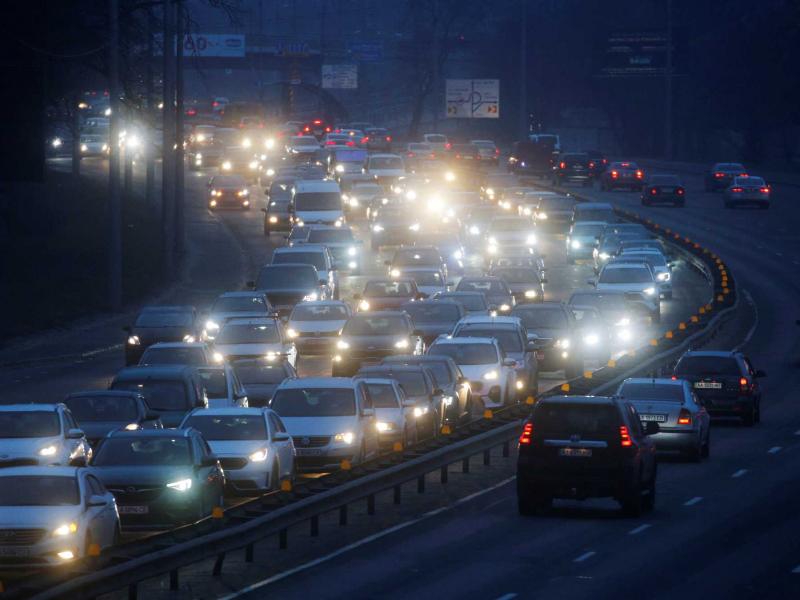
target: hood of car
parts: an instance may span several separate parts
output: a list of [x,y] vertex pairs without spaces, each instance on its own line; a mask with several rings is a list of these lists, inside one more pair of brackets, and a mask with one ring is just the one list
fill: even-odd
[[63,441],[61,437],[43,437],[39,438],[6,438],[0,439],[0,461],[8,458],[31,457],[38,457],[40,449],[53,445],[59,446]]
[[408,339],[408,334],[394,334],[390,335],[345,337],[350,346],[350,349],[390,348],[392,348],[396,342],[402,339]]
[[255,343],[233,344],[216,344],[215,349],[225,356],[263,356],[269,353],[281,353],[287,350],[283,343]]
[[213,453],[220,457],[246,457],[255,452],[268,446],[269,442],[266,440],[208,440],[208,443],[211,448]]
[[337,332],[341,330],[346,322],[345,320],[336,320],[334,321],[290,321],[288,326],[299,333],[313,333],[317,332],[324,333]]
[[195,473],[193,467],[189,465],[176,466],[154,465],[143,465],[141,466],[92,466],[91,471],[109,488],[117,488],[127,485],[149,485],[158,486],[182,479],[194,478]]
[[0,507],[0,545],[13,544],[13,534],[3,532],[4,529],[16,529],[39,528],[53,531],[62,524],[80,520],[83,508],[79,505],[71,505],[69,506],[6,506]]
[[[479,365],[459,365],[460,368],[465,377],[472,381],[481,381],[493,384],[500,381],[501,368],[495,364],[483,364]],[[498,371],[498,379],[491,381],[487,381],[483,379],[483,374],[493,370]]]
[[293,438],[307,436],[315,436],[328,435],[332,436],[339,433],[351,432],[356,433],[358,426],[358,418],[354,415],[349,416],[327,417],[281,417],[288,432]]

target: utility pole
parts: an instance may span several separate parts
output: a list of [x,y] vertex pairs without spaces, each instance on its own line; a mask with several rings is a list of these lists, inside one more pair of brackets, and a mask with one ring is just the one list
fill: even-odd
[[520,60],[520,72],[519,76],[520,94],[519,118],[520,122],[520,130],[523,137],[527,138],[529,126],[528,120],[527,101],[527,0],[520,0],[521,10]]
[[665,118],[664,125],[665,129],[664,134],[665,135],[664,148],[665,158],[670,161],[673,157],[673,80],[673,43],[672,0],[667,0],[667,38],[665,76]]
[[176,0],[176,16],[177,20],[176,33],[177,42],[176,47],[176,134],[177,147],[175,157],[175,250],[179,260],[183,252],[185,241],[184,237],[185,233],[184,174],[184,78],[183,64],[185,20],[183,0]]
[[163,0],[163,107],[162,111],[163,127],[162,160],[162,214],[164,271],[167,278],[172,279],[176,275],[175,266],[175,148],[176,138],[175,109],[175,15],[174,0]]
[[433,52],[432,79],[431,85],[433,100],[433,131],[438,133],[439,97],[440,61],[441,48],[440,50],[440,41],[438,36],[439,22],[439,4],[438,0],[433,0],[433,41],[432,48]]
[[118,0],[109,0],[109,74],[110,78],[109,89],[111,111],[109,133],[109,194],[108,215],[109,237],[108,260],[108,306],[114,312],[119,312],[122,304],[122,263],[120,171],[119,125],[120,121],[119,56],[119,9]]
[[143,143],[146,173],[145,194],[147,206],[153,210],[156,206],[155,183],[155,167],[154,146],[155,117],[154,104],[153,67],[154,45],[153,35],[155,27],[155,20],[152,8],[148,6],[146,17],[147,54],[146,75],[146,125],[147,136]]

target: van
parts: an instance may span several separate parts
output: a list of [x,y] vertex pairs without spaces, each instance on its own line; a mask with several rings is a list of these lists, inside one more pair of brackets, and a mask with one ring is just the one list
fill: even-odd
[[331,224],[341,226],[345,220],[340,187],[335,181],[327,180],[315,180],[311,181],[297,181],[294,187],[293,194],[292,209],[294,222],[308,224],[314,223]]
[[612,205],[608,203],[594,202],[576,203],[573,212],[572,223],[579,221],[590,221],[597,222],[614,223],[619,220]]

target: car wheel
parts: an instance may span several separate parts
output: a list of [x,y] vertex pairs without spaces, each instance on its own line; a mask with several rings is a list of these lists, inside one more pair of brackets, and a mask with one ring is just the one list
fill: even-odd
[[756,415],[757,411],[755,403],[751,408],[749,412],[742,417],[742,422],[744,426],[751,427],[756,423]]
[[278,490],[280,487],[279,466],[277,461],[273,461],[270,473],[269,490],[274,491]]
[[[619,500],[624,514],[631,517],[640,517],[643,511],[643,506],[642,485],[640,478],[631,485],[631,489]],[[641,472],[639,476],[641,477]]]
[[709,458],[710,454],[710,431],[707,431],[705,441],[702,446],[701,452],[702,458]]

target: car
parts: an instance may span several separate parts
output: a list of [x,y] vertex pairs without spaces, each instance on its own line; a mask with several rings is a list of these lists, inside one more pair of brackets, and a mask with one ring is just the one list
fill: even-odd
[[152,305],[143,307],[132,326],[123,326],[123,330],[127,335],[125,346],[125,362],[128,366],[137,364],[145,350],[151,345],[158,342],[192,341],[200,337],[196,309],[192,306],[166,305],[160,306]]
[[589,359],[597,360],[601,364],[606,364],[611,357],[612,336],[611,327],[603,318],[598,308],[594,306],[569,305],[569,311],[576,321],[578,346],[575,350],[583,356],[584,360]]
[[283,263],[263,266],[255,282],[249,282],[252,289],[263,292],[279,316],[288,315],[297,303],[304,301],[326,300],[330,298],[330,291],[328,287],[328,280],[321,278],[317,270],[313,265],[305,263]]
[[752,426],[761,420],[761,409],[762,393],[759,380],[766,376],[766,372],[753,368],[751,360],[738,351],[701,351],[688,351],[681,356],[673,371],[673,377],[686,380],[691,384],[694,391],[712,417],[738,417],[745,426]]
[[300,180],[295,183],[293,190],[292,203],[290,209],[294,224],[309,224],[316,223],[342,226],[345,222],[340,188],[337,182],[329,180]]
[[456,323],[468,313],[462,304],[451,299],[426,299],[403,304],[399,309],[405,312],[411,317],[414,329],[422,338],[426,345],[432,343],[439,335],[451,333]]
[[[193,143],[187,149],[186,158],[190,171],[196,171],[206,167],[218,167],[224,154],[224,146],[213,138],[203,143]],[[197,137],[206,136],[210,134],[201,133]]]
[[191,523],[211,516],[213,509],[224,505],[225,476],[217,458],[199,432],[194,429],[154,429],[134,431],[114,431],[102,440],[92,461],[90,473],[99,479],[115,497],[123,529],[163,529]]
[[133,430],[163,427],[159,415],[150,410],[146,403],[144,396],[134,391],[88,390],[68,394],[63,402],[70,411],[78,426],[84,433],[90,445],[93,449],[108,432],[119,429]]
[[[243,146],[227,146],[223,151],[219,161],[219,175],[233,177],[232,182],[244,183],[245,188],[248,183],[256,183],[258,179],[261,165],[252,148]],[[243,191],[241,187],[232,189],[233,194],[226,203],[236,207],[237,200],[243,202],[244,196],[237,196],[238,191]],[[214,189],[210,184],[208,189]],[[216,180],[216,176],[209,181]],[[225,196],[218,197],[225,200]],[[222,185],[221,181],[216,185]]]
[[615,347],[630,348],[644,342],[648,324],[660,317],[660,307],[656,304],[655,298],[640,292],[627,292],[623,290],[579,290],[570,296],[568,303],[571,307],[594,307],[599,311],[602,318],[610,329],[611,340]]
[[748,175],[747,169],[740,163],[715,163],[704,176],[705,191],[712,192],[728,188],[735,177],[740,177]]
[[574,379],[582,374],[584,365],[582,348],[579,344],[578,325],[570,309],[562,302],[549,301],[536,305],[518,305],[511,311],[511,316],[518,318],[525,328],[531,341],[535,342],[538,371],[553,371],[564,370],[566,379]]
[[293,224],[287,237],[287,246],[293,246],[302,243],[307,240],[310,233],[310,226]]
[[519,440],[516,487],[519,514],[531,515],[550,506],[554,498],[586,499],[592,497],[612,497],[620,503],[625,514],[638,517],[645,510],[652,510],[655,503],[657,472],[655,442],[649,437],[659,432],[659,424],[653,421],[643,425],[633,404],[617,398],[596,396],[553,396],[541,398],[534,406],[531,416],[525,421]]
[[566,232],[571,224],[576,202],[573,198],[559,195],[543,196],[539,202],[533,214],[536,224],[537,231],[544,231],[552,233],[562,233]]
[[286,379],[298,377],[294,367],[286,361],[265,357],[254,358],[236,359],[229,362],[230,366],[235,372],[238,379],[244,387],[248,400],[248,407],[255,408],[267,406],[269,401],[272,397],[277,386]]
[[599,291],[610,291],[637,292],[651,298],[657,308],[652,317],[655,322],[660,322],[660,288],[653,272],[648,263],[629,263],[609,262],[602,269],[597,279],[588,280]]
[[422,338],[414,328],[413,322],[408,314],[398,311],[369,311],[355,314],[348,319],[336,344],[336,351],[332,360],[333,377],[353,375],[364,363],[377,363],[390,354],[421,354],[424,348]]
[[642,249],[626,251],[612,259],[611,264],[628,263],[644,263],[648,264],[654,273],[660,290],[661,297],[667,299],[671,299],[673,294],[671,263],[658,249]]
[[364,136],[366,139],[366,146],[368,150],[372,151],[387,152],[391,152],[392,146],[392,137],[387,129],[383,128],[369,128],[364,130]]
[[404,159],[406,164],[410,170],[415,171],[424,170],[434,163],[437,158],[437,154],[433,147],[427,143],[417,143],[407,143]]
[[328,296],[335,300],[339,300],[339,276],[334,259],[327,246],[322,244],[310,243],[311,231],[309,231],[309,237],[305,242],[286,247],[277,248],[272,252],[271,265],[292,264],[306,264],[313,265],[317,272],[320,282],[324,280]]
[[399,272],[399,277],[408,278],[414,280],[420,293],[428,297],[432,296],[436,293],[446,291],[448,287],[444,273],[441,269],[433,267],[404,267],[392,272]]
[[93,452],[84,432],[80,428],[69,410],[63,403],[56,404],[14,404],[0,405],[0,467],[44,465],[75,466],[85,466],[91,457]]
[[395,310],[407,302],[419,300],[427,297],[419,291],[415,281],[409,278],[397,278],[395,279],[373,279],[366,282],[363,293],[354,295],[354,300],[358,303],[357,307],[358,311]]
[[409,268],[415,268],[426,267],[434,269],[441,272],[446,280],[447,274],[447,264],[437,248],[433,246],[419,246],[415,245],[410,247],[402,247],[395,252],[391,260],[385,261],[385,265],[389,268],[389,277],[401,277],[402,272]]
[[482,245],[485,244],[485,238],[488,225],[497,214],[497,208],[492,205],[479,205],[470,207],[461,220],[464,238],[465,241],[470,247],[483,249]]
[[609,164],[606,171],[600,177],[600,186],[603,191],[611,191],[621,188],[627,188],[633,190],[641,190],[645,179],[644,171],[634,162],[628,161],[618,161]]
[[377,455],[379,447],[377,421],[374,408],[368,406],[368,398],[362,385],[350,378],[324,377],[308,377],[300,379],[287,379],[277,389],[270,403],[270,408],[280,416],[294,442],[296,451],[296,471],[327,471],[339,469],[345,460],[351,466],[357,466]]
[[493,265],[489,271],[489,276],[498,277],[506,282],[512,293],[516,304],[544,301],[544,291],[543,284],[547,282],[547,279],[543,277],[540,269],[536,266],[509,266]]
[[347,197],[345,201],[352,209],[361,208],[366,212],[375,200],[379,200],[386,195],[383,187],[374,182],[374,180],[369,180],[365,181],[354,181],[347,192]]
[[685,204],[685,188],[678,176],[666,174],[652,175],[642,189],[641,202],[642,206],[650,206],[657,203],[670,203],[678,207],[683,207]]
[[435,294],[432,300],[451,300],[461,304],[464,308],[467,314],[488,314],[491,312],[496,312],[496,307],[490,306],[489,302],[486,296],[483,292],[473,291],[449,291]]
[[575,182],[580,183],[584,186],[591,186],[594,179],[594,172],[591,164],[592,162],[587,153],[562,153],[555,164],[553,171],[553,181],[554,185],[562,185],[569,182]]
[[557,151],[551,140],[532,140],[515,141],[507,161],[507,172],[523,176],[549,177],[552,173],[552,169]]
[[192,428],[200,432],[219,462],[226,475],[225,485],[232,493],[247,495],[279,490],[282,481],[293,481],[295,474],[295,451],[293,442],[278,414],[266,407],[256,408],[239,408],[197,409],[188,414],[180,425],[181,429]]
[[391,185],[406,174],[406,169],[402,157],[396,154],[371,154],[366,161],[363,168],[363,173],[372,176],[377,183],[385,187]]
[[[527,217],[535,219],[539,204],[546,198],[570,198],[560,192],[524,188],[520,194],[514,194],[514,203],[518,216],[523,217]],[[507,189],[500,194],[504,197],[508,194],[509,190]],[[574,203],[574,199],[570,204],[570,211]]]
[[221,327],[228,320],[232,318],[265,318],[274,316],[275,312],[264,293],[252,291],[235,291],[221,294],[214,301],[205,320],[202,338],[208,340],[213,341],[218,334]]
[[142,355],[138,364],[142,366],[153,365],[172,365],[205,366],[215,363],[212,350],[205,342],[159,342],[148,347]]
[[63,466],[20,466],[0,469],[0,568],[8,567],[15,570],[30,567],[38,569],[61,566],[105,550],[117,544],[120,536],[119,518],[114,497],[97,477],[86,469]]
[[620,240],[617,256],[620,256],[630,252],[656,251],[666,255],[666,250],[663,241],[659,239],[650,238],[644,239],[624,238]]
[[417,441],[418,436],[417,427],[418,418],[415,414],[416,400],[407,397],[400,384],[396,379],[383,377],[357,376],[369,403],[375,410],[379,444],[380,449],[394,449],[398,442],[402,449]]
[[406,207],[387,205],[382,205],[380,209],[372,212],[371,239],[371,249],[376,251],[385,246],[408,244],[413,244],[415,238],[421,227],[420,216],[411,211]]
[[506,357],[497,339],[490,337],[458,337],[440,336],[427,350],[428,355],[447,355],[455,361],[469,382],[473,398],[479,398],[484,408],[492,408],[512,404],[516,398],[515,373],[516,361]]
[[577,221],[571,226],[566,238],[566,254],[568,264],[574,264],[579,259],[584,259],[593,258],[593,251],[599,242],[599,239],[607,225],[605,221]]
[[480,168],[482,157],[478,146],[470,143],[457,143],[452,145],[445,155],[449,163],[456,168]]
[[497,216],[490,221],[487,228],[486,239],[487,246],[486,251],[489,257],[500,253],[502,248],[513,247],[534,248],[537,242],[534,222],[530,217],[507,216]]
[[470,143],[478,148],[480,159],[491,163],[497,165],[499,161],[500,151],[494,142],[490,140],[471,140]]
[[[329,225],[312,225],[306,240],[296,245],[300,247],[307,246],[322,246],[327,248],[333,260],[333,270],[338,271],[346,271],[353,275],[360,274],[364,261],[362,249],[363,244],[361,240],[355,238],[352,229],[346,225],[338,227]],[[338,285],[334,293],[338,296]]]
[[485,295],[490,305],[489,307],[490,311],[494,310],[500,313],[509,313],[516,303],[514,296],[509,286],[504,280],[499,277],[493,276],[485,276],[481,277],[463,277],[454,290],[458,292],[465,291],[480,292]]
[[537,275],[538,280],[541,284],[547,283],[546,270],[544,263],[546,256],[537,252],[537,249],[524,247],[506,247],[499,248],[497,253],[491,256],[487,266],[487,273],[492,276],[494,271],[498,269],[515,268],[532,269]]
[[142,395],[151,412],[158,415],[164,427],[177,427],[185,414],[195,408],[205,408],[209,405],[202,381],[196,368],[178,365],[160,365],[158,366],[142,366],[126,367],[117,373],[109,386],[110,390],[134,391]]
[[363,149],[352,147],[355,146],[355,141],[347,136],[343,136],[344,148],[341,144],[329,150],[327,162],[329,175],[330,176],[340,181],[348,177],[361,174],[364,163],[368,156],[367,151]]
[[592,250],[593,264],[593,269],[595,273],[599,273],[603,266],[616,257],[619,253],[622,242],[628,240],[637,240],[640,236],[637,234],[626,233],[616,234],[609,234],[604,232],[596,247]]
[[609,161],[605,154],[598,150],[588,150],[586,153],[589,159],[589,167],[592,173],[595,178],[602,174],[607,168]]
[[451,149],[452,145],[448,140],[447,136],[441,134],[431,133],[427,133],[422,136],[421,142],[426,144],[437,154],[441,156],[442,154]]
[[295,179],[292,177],[281,177],[273,180],[268,189],[266,196],[266,207],[261,210],[264,214],[263,227],[263,231],[265,235],[269,235],[272,231],[289,231],[291,228],[291,189],[294,184]]
[[762,177],[752,176],[749,175],[745,177],[738,176],[733,178],[731,185],[724,192],[724,208],[732,208],[738,205],[754,205],[762,209],[769,209],[771,198],[771,188]]
[[249,400],[246,391],[232,367],[227,362],[223,364],[196,368],[207,400],[207,408],[249,407]]
[[463,275],[467,258],[467,251],[460,241],[459,236],[451,234],[444,235],[440,232],[429,231],[418,234],[414,242],[414,246],[435,248],[443,260],[446,270],[447,275],[451,277],[455,275]]
[[241,208],[248,211],[250,207],[250,194],[247,183],[243,177],[239,175],[216,175],[211,178],[208,183],[209,196],[208,203],[208,207],[212,210],[224,208]]
[[320,149],[320,145],[318,140],[312,136],[306,135],[300,135],[298,136],[292,136],[287,139],[285,145],[285,151],[289,158],[296,161],[309,161],[315,159]]
[[350,136],[344,133],[335,133],[331,132],[324,135],[320,141],[320,145],[327,150],[330,149],[332,150],[336,148],[346,148],[351,147],[355,149],[356,141]]
[[581,221],[598,222],[604,222],[610,224],[618,221],[614,208],[611,204],[603,202],[583,202],[575,204],[573,211],[571,225]]
[[328,354],[335,349],[338,337],[347,320],[353,315],[350,305],[342,301],[322,301],[303,302],[295,306],[288,319],[286,334],[293,340],[297,349],[297,353],[311,355]]
[[215,341],[214,346],[218,362],[243,358],[271,357],[289,362],[292,366],[296,366],[297,354],[294,342],[285,329],[283,322],[274,316],[265,318],[236,318],[226,321]]
[[616,392],[617,396],[635,407],[643,424],[650,422],[659,423],[660,431],[651,437],[655,444],[658,453],[677,453],[697,462],[710,455],[710,417],[702,402],[698,399],[689,382],[681,379],[675,380],[668,378],[627,378],[620,385]]
[[452,334],[452,338],[467,337],[471,338],[480,337],[491,337],[497,340],[505,358],[514,360],[514,388],[517,400],[522,400],[538,392],[538,369],[534,342],[529,339],[528,333],[520,319],[512,316],[467,316],[457,323]]

